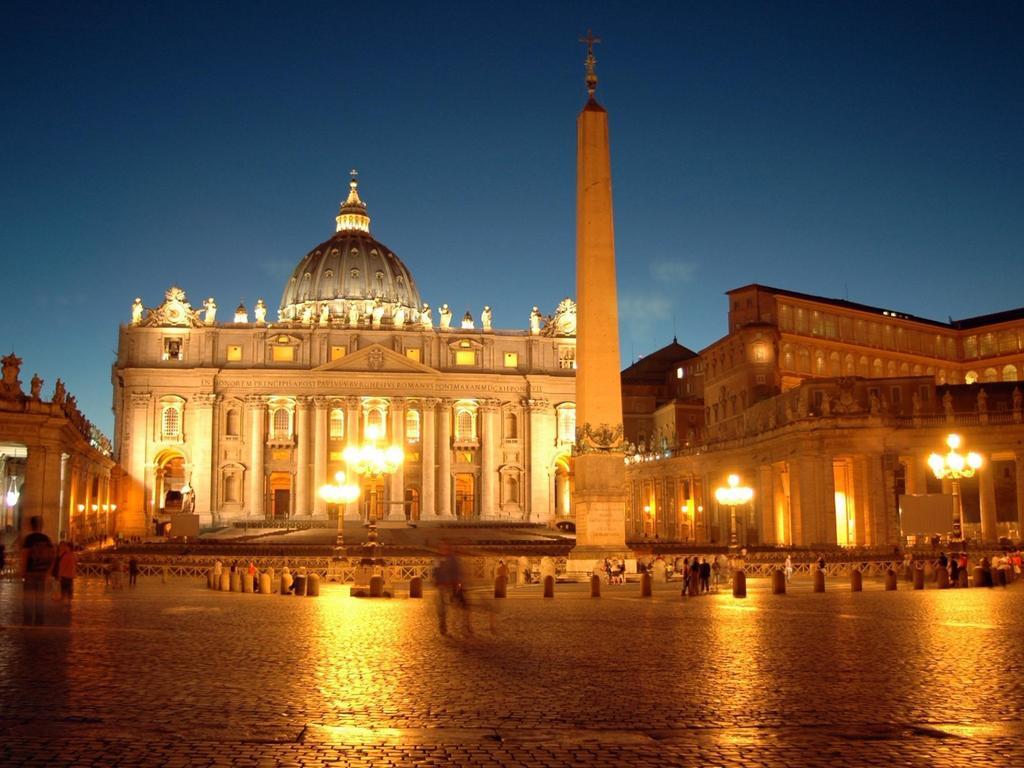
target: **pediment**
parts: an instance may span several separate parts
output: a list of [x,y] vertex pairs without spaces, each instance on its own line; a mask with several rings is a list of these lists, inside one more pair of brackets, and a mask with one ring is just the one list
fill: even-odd
[[401,354],[379,344],[374,344],[346,355],[339,359],[329,362],[314,369],[316,373],[335,372],[341,372],[352,373],[356,372],[421,373],[438,373],[435,369],[413,360]]

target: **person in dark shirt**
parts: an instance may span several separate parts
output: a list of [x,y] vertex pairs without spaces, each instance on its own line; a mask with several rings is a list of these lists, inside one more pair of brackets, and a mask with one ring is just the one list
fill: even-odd
[[48,576],[53,565],[55,554],[53,544],[49,537],[42,533],[42,518],[34,515],[30,520],[31,531],[24,539],[21,546],[21,575],[24,580],[23,589],[23,624],[28,625],[42,625],[45,620],[45,594]]
[[700,592],[705,593],[710,591],[710,585],[711,567],[705,558],[701,558],[699,569],[700,585]]

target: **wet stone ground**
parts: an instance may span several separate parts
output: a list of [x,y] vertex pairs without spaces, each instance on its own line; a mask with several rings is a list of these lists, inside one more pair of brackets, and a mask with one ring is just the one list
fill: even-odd
[[134,591],[104,592],[102,582],[82,580],[69,613],[52,602],[47,626],[21,626],[20,584],[0,581],[0,766],[239,766],[438,765],[610,766],[657,765],[1012,765],[1024,758],[1024,583],[1007,588],[886,593],[874,582],[857,595],[836,584],[823,596],[798,583],[787,596],[768,595],[766,583],[753,580],[748,598],[736,601],[728,592],[682,601],[676,585],[656,585],[654,598],[640,599],[638,585],[606,586],[601,600],[590,599],[584,586],[559,585],[554,599],[544,600],[536,586],[512,588],[503,602],[475,593],[471,637],[465,634],[461,613],[449,616],[450,636],[439,635],[434,599],[351,599],[329,584],[318,599],[211,592],[195,581],[146,579]]

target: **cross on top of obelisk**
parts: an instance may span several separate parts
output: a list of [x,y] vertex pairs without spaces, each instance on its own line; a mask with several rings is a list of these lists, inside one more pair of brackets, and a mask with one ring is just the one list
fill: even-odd
[[601,39],[594,36],[591,30],[588,29],[586,37],[581,37],[578,41],[587,45],[587,57],[585,62],[586,68],[586,85],[589,96],[593,97],[595,93],[598,80],[596,74],[596,60],[593,50],[593,46],[601,42]]

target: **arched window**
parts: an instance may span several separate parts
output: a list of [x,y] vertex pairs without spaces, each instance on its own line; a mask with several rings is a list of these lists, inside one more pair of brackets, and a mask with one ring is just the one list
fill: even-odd
[[830,368],[830,376],[841,376],[842,374],[840,356],[838,352],[832,351],[829,356]]
[[456,411],[455,418],[455,439],[459,441],[468,441],[476,439],[475,418],[474,412],[467,408],[461,408]]
[[845,357],[845,375],[850,376],[854,376],[856,373],[856,369],[855,360],[853,354],[848,353]]
[[880,378],[883,376],[883,364],[881,359],[875,358],[872,364],[872,373],[873,377]]
[[329,437],[332,439],[340,439],[345,437],[345,412],[341,409],[331,409],[329,419]]
[[559,442],[567,443],[571,443],[575,442],[576,419],[576,410],[573,404],[558,406],[557,413],[557,433]]
[[870,372],[869,361],[867,357],[862,355],[859,359],[858,364],[858,375],[865,377],[869,376]]
[[998,381],[998,374],[995,368],[990,367],[985,369],[983,377],[983,382],[994,382]]
[[177,439],[181,434],[181,409],[176,405],[165,405],[162,415],[161,431],[164,439]]
[[421,419],[419,410],[410,409],[406,411],[405,420],[405,437],[408,442],[414,443],[419,442],[421,434],[420,429]]
[[518,420],[516,414],[511,411],[505,413],[504,424],[505,439],[517,439],[518,435]]
[[890,360],[887,364],[887,375],[890,377],[895,377],[897,374],[897,366],[896,361]]
[[227,411],[226,418],[226,435],[237,437],[240,433],[240,416],[237,408],[232,408]]
[[798,372],[806,373],[810,373],[810,356],[809,351],[805,348],[798,348],[797,359],[797,368]]
[[965,375],[964,379],[964,383],[969,385],[977,383],[978,379],[978,375],[976,371],[970,369]]
[[1017,369],[1015,365],[1011,364],[1008,364],[1004,366],[1002,374],[1003,381],[1017,381]]
[[373,435],[381,439],[385,437],[386,433],[384,419],[384,413],[382,407],[373,407],[366,411],[365,416],[364,437],[368,439]]
[[289,437],[290,433],[290,422],[289,413],[286,408],[278,408],[273,412],[272,423],[272,428],[274,437],[280,439]]
[[826,375],[826,366],[824,352],[818,351],[815,355],[815,375],[822,376]]

